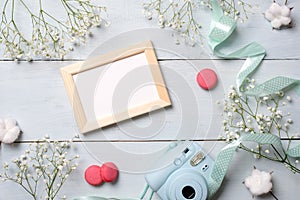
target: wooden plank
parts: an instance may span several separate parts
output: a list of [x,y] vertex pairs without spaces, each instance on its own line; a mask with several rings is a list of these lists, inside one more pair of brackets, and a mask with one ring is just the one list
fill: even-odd
[[[111,126],[93,132],[82,137],[87,140],[159,140],[182,139],[216,139],[222,133],[221,124],[222,118],[220,115],[223,109],[215,105],[217,100],[222,100],[226,92],[230,85],[235,84],[235,77],[240,67],[244,61],[216,61],[212,62],[207,60],[197,61],[185,60],[187,61],[164,61],[160,62],[161,69],[168,89],[173,106],[164,110],[154,112],[149,115],[145,115]],[[61,77],[59,72],[59,68],[72,63],[70,62],[45,62],[23,63],[17,66],[15,62],[0,62],[0,90],[1,98],[0,109],[2,117],[12,117],[17,119],[24,133],[19,140],[26,141],[42,137],[47,134],[56,139],[62,139],[69,138],[78,133],[71,106],[68,100],[67,94]],[[269,60],[263,62],[263,64],[254,75],[258,83],[263,81],[276,75],[286,75],[291,77],[300,79],[300,71],[296,70],[300,61],[292,60],[283,61],[279,60]],[[219,82],[216,88],[209,92],[202,90],[197,84],[195,80],[198,70],[208,67],[215,69],[219,77]],[[293,102],[285,108],[287,112],[291,112],[295,127],[300,123],[300,107],[296,105],[300,102],[299,98],[292,91],[288,93],[293,97]],[[298,129],[291,129],[291,133],[298,133]]]
[[[87,195],[95,195],[109,197],[138,197],[142,191],[145,184],[144,177],[144,172],[137,173],[133,170],[123,170],[127,167],[141,165],[141,160],[136,160],[135,163],[128,163],[128,157],[115,156],[116,151],[106,151],[110,144],[108,143],[93,143],[90,147],[97,151],[99,155],[94,155],[90,153],[84,144],[79,143],[75,143],[73,150],[81,156],[79,162],[78,168],[69,178],[59,195],[61,197],[65,194],[69,200],[75,197]],[[266,171],[274,171],[273,176],[273,193],[280,199],[293,199],[300,194],[298,187],[299,176],[292,173],[281,164],[261,159],[256,159],[251,155],[243,151],[238,151],[234,157],[222,186],[215,199],[222,200],[229,200],[234,198],[243,199],[252,199],[251,195],[242,183],[245,178],[251,174],[252,168],[255,165],[258,169]],[[99,187],[94,187],[87,184],[84,180],[84,171],[89,165],[96,164],[100,164],[107,161],[114,161],[120,169],[120,175],[118,181],[114,184],[106,183]],[[116,147],[133,154],[145,154],[146,156],[154,150],[162,147],[166,147],[169,143],[143,143],[131,142],[129,143],[113,143]],[[30,199],[22,189],[11,183],[7,182],[0,182],[1,200],[8,199],[13,199],[17,200]],[[0,163],[11,160],[22,154],[28,147],[28,144],[17,144],[13,145],[1,145],[0,159]],[[203,149],[209,153],[214,158],[224,145],[223,142],[213,143],[215,142],[199,142]],[[271,194],[266,196],[255,198],[257,199],[272,200]],[[154,200],[159,199],[155,194]]]
[[[174,43],[178,36],[174,32],[169,29],[162,29],[158,28],[157,21],[153,19],[150,21],[145,18],[142,13],[142,7],[140,2],[138,3],[133,0],[123,0],[121,1],[99,1],[99,4],[107,6],[111,27],[93,30],[94,36],[88,39],[86,46],[75,48],[75,51],[66,56],[66,59],[85,59],[90,56],[99,45],[101,45],[101,51],[114,50],[118,47],[125,46],[146,40],[153,40],[155,48],[160,49],[157,52],[158,59],[176,59],[184,57],[191,59],[210,59],[209,47],[204,50],[200,47],[191,47],[182,41],[180,46]],[[228,42],[229,45],[227,50],[234,50],[251,42],[256,41],[265,47],[268,54],[267,59],[282,59],[286,58],[293,59],[300,59],[300,41],[298,40],[300,27],[297,25],[300,18],[300,13],[295,10],[292,13],[294,27],[291,29],[286,29],[278,31],[272,29],[269,22],[265,20],[262,14],[268,7],[271,2],[268,1],[259,2],[260,6],[255,15],[249,15],[249,20],[239,26],[237,30]],[[210,10],[205,8],[200,10],[199,17],[201,20],[202,30],[202,34],[206,35],[208,31],[211,17]],[[48,2],[55,10],[56,15],[63,17],[63,10],[53,2]],[[28,24],[27,18],[23,16],[23,12],[16,12],[16,18],[23,24]],[[300,6],[300,2],[296,0],[290,0],[290,5],[296,8]],[[23,27],[23,31],[30,33],[30,26]],[[32,4],[33,8],[39,4]],[[0,59],[4,59],[2,53]],[[251,5],[256,2],[250,1]],[[2,2],[0,2],[0,7],[2,7]],[[22,8],[19,4],[18,8]]]

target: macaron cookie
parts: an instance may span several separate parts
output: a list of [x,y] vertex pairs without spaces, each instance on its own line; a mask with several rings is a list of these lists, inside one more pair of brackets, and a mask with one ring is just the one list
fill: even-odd
[[96,186],[100,185],[103,181],[101,174],[101,167],[100,167],[96,165],[92,165],[88,167],[85,171],[85,180],[91,185]]
[[213,89],[216,85],[218,81],[217,75],[216,74],[212,69],[206,68],[202,70],[197,74],[197,78],[196,79],[199,86],[204,89],[207,90]]
[[114,163],[110,162],[108,162],[104,163],[101,167],[101,173],[103,181],[108,182],[113,182],[117,179],[118,175],[118,169]]

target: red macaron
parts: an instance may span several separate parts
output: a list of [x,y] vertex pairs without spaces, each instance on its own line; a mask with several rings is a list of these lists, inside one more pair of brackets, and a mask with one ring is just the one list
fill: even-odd
[[101,184],[102,184],[103,180],[101,174],[101,167],[96,165],[92,165],[88,167],[85,172],[85,179],[90,185],[97,186]]
[[118,169],[115,164],[111,162],[106,162],[108,163],[104,163],[101,168],[101,173],[103,181],[108,182],[113,182],[117,179],[118,175]]
[[96,186],[100,185],[104,182],[115,182],[118,176],[118,169],[114,163],[110,162],[105,162],[101,167],[97,165],[92,165],[87,168],[85,172],[85,180],[91,185]]
[[217,83],[218,79],[216,74],[212,69],[206,68],[202,70],[197,74],[197,82],[200,87],[206,90],[209,90],[215,87]]

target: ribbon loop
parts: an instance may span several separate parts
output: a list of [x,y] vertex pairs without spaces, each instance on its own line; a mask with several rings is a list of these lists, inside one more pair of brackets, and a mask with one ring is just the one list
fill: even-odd
[[227,16],[222,16],[219,20],[215,22],[213,27],[209,34],[209,36],[210,40],[216,42],[214,43],[218,44],[226,40],[231,34],[234,30],[236,26],[236,22],[231,18]]
[[[259,43],[253,42],[238,50],[234,52],[227,54],[221,52],[220,49],[222,49],[224,42],[232,33],[236,29],[236,24],[235,20],[228,16],[225,16],[222,11],[216,0],[211,0],[213,12],[212,15],[212,21],[208,38],[209,45],[212,49],[215,55],[219,57],[227,59],[238,58],[247,58],[246,61],[239,72],[237,76],[237,88],[241,91],[245,92],[245,88],[244,86],[247,79],[257,68],[259,66],[266,54],[265,50]],[[269,95],[296,85],[299,87],[294,88],[297,94],[300,96],[300,87],[299,80],[293,79],[288,77],[280,76],[269,80],[257,86],[246,93],[247,95],[258,96],[264,96]]]

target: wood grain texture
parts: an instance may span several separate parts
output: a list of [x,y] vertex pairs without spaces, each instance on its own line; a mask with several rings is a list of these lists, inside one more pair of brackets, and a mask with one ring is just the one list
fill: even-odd
[[[66,57],[67,61],[36,61],[32,63],[23,62],[19,64],[6,60],[1,53],[0,60],[0,117],[13,117],[17,120],[23,132],[17,144],[9,145],[0,144],[0,163],[10,160],[22,154],[30,141],[48,135],[53,139],[63,140],[68,139],[79,132],[77,127],[60,72],[60,68],[72,64],[77,64],[87,58],[102,54],[146,40],[152,40],[161,69],[173,106],[101,129],[80,137],[80,142],[75,143],[74,151],[81,155],[78,169],[69,178],[60,195],[67,195],[69,200],[76,196],[87,195],[137,197],[144,186],[143,169],[153,159],[153,163],[158,154],[153,153],[169,144],[171,140],[184,139],[201,140],[200,145],[215,158],[219,151],[225,144],[221,142],[214,142],[222,132],[221,121],[222,108],[216,105],[216,100],[222,100],[229,86],[235,84],[235,76],[245,60],[224,60],[213,57],[209,48],[191,47],[182,41],[180,45],[174,44],[179,35],[168,29],[159,29],[155,20],[148,20],[143,16],[141,2],[134,0],[123,0],[113,1],[106,0],[98,2],[107,6],[111,27],[93,30],[94,36],[88,40],[86,46],[78,47]],[[272,0],[257,1],[260,5],[256,15],[250,15],[249,20],[239,26],[227,43],[224,50],[228,52],[255,41],[265,47],[267,55],[261,66],[252,76],[260,83],[276,75],[285,75],[293,78],[300,79],[300,42],[299,38],[300,28],[300,1],[294,0],[289,0],[292,7],[293,28],[278,31],[272,29],[261,13],[268,7]],[[262,159],[258,160],[245,152],[239,150],[235,156],[222,186],[215,199],[220,200],[253,199],[242,183],[245,177],[250,175],[253,165],[262,170],[273,171],[274,194],[281,200],[290,200],[297,199],[300,194],[299,187],[300,175],[294,175],[281,164],[268,161]],[[117,184],[106,184],[100,187],[93,187],[86,184],[83,178],[84,169],[92,164],[98,164],[107,161],[115,161],[122,170]],[[207,67],[214,69],[218,75],[219,81],[217,87],[213,90],[208,92],[201,89],[196,82],[197,71]],[[288,94],[292,97],[293,101],[283,109],[291,112],[294,123],[290,131],[293,135],[300,132],[300,98],[291,90]],[[0,182],[1,200],[8,199],[20,200],[29,199],[21,188],[9,183]],[[203,27],[202,31],[205,36],[208,32],[210,20],[210,11],[204,8],[199,15]],[[49,1],[49,7],[56,12],[58,17],[63,14],[54,1]],[[16,18],[24,24],[28,24],[21,9],[16,14]],[[254,198],[260,200],[269,200],[273,199],[270,195]],[[29,33],[30,27],[25,25],[24,31]],[[1,8],[4,1],[0,1]],[[300,142],[295,139],[294,144]]]
[[[220,60],[216,61],[206,60],[182,60],[178,61],[160,61],[161,69],[173,106],[156,112],[129,120],[123,122],[91,133],[84,136],[84,139],[93,140],[137,140],[144,139],[153,140],[186,139],[215,139],[221,134],[222,108],[216,105],[216,101],[222,100],[226,91],[230,85],[235,84],[235,76],[244,61],[228,61]],[[24,133],[19,140],[24,141],[32,140],[38,137],[42,137],[46,134],[50,135],[53,139],[60,139],[69,138],[78,133],[71,106],[69,102],[59,70],[62,67],[72,62],[40,62],[15,64],[15,62],[1,62],[0,73],[0,91],[2,95],[0,104],[1,116],[9,116],[17,119]],[[277,75],[281,75],[284,71],[284,75],[300,79],[300,71],[297,69],[300,61],[294,60],[266,60],[253,76],[258,83]],[[220,82],[214,90],[208,92],[200,88],[196,82],[196,78],[197,72],[205,67],[209,67],[216,70]],[[291,90],[290,93],[294,101],[284,109],[289,109],[295,122],[295,128],[300,121],[299,117],[300,109],[298,105],[300,100]],[[292,133],[299,133],[299,127],[291,130]]]

